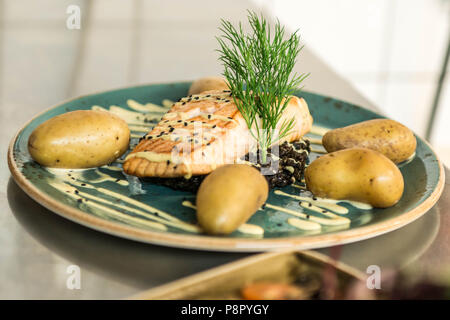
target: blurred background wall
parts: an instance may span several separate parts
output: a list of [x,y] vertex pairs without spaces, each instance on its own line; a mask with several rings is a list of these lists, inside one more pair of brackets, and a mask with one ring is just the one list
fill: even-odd
[[[194,79],[203,75],[219,74],[222,69],[213,50],[217,47],[215,38],[220,17],[233,21],[246,20],[245,8],[259,8],[267,15],[276,16],[292,30],[299,28],[306,47],[352,84],[387,115],[406,124],[420,135],[424,136],[444,57],[448,45],[450,1],[438,0],[252,0],[245,1],[179,0],[0,0],[0,94],[1,104],[10,108],[0,107],[0,117],[10,117],[11,113],[20,111],[27,119],[35,115],[35,109],[26,107],[32,104],[41,106],[42,110],[69,97],[132,84]],[[442,158],[450,164],[450,97],[450,80],[446,77],[436,121],[432,131],[431,141]],[[79,5],[82,11],[82,29],[69,31],[65,26],[67,17],[66,8],[72,4]],[[313,73],[308,81],[327,81]],[[17,128],[24,124],[17,122]]]
[[[420,135],[425,136],[430,113],[439,77],[448,45],[450,33],[449,23],[450,1],[443,0],[268,0],[262,2],[265,6],[283,22],[293,29],[299,29],[307,46],[363,93],[387,115],[407,125]],[[450,164],[450,79],[447,77],[443,87],[438,111],[431,135],[431,141],[443,158]]]

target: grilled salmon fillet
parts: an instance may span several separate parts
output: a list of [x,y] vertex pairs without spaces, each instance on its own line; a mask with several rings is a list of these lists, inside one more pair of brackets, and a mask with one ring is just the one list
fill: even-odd
[[[252,136],[244,119],[234,103],[229,90],[209,91],[183,98],[172,106],[157,125],[146,135],[126,158],[123,167],[125,173],[140,177],[157,177],[168,178],[184,176],[186,179],[193,175],[203,175],[209,173],[219,166],[229,163],[234,163],[243,156],[256,147],[256,141]],[[294,141],[299,139],[311,129],[313,120],[306,103],[304,99],[293,96],[290,100],[281,118],[277,127],[280,127],[284,120],[295,119],[294,126],[290,134],[279,141]]]

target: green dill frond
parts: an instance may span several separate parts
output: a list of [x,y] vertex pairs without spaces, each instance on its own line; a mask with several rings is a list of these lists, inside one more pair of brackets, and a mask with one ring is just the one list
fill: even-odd
[[289,134],[294,124],[294,118],[283,122],[277,135],[275,129],[294,92],[298,90],[301,83],[308,75],[292,73],[298,55],[302,48],[296,31],[285,41],[285,29],[278,20],[273,30],[261,14],[260,18],[256,13],[248,11],[248,20],[252,30],[252,34],[244,34],[241,22],[236,28],[228,21],[222,19],[220,30],[223,34],[217,38],[220,47],[218,51],[220,55],[219,59],[224,67],[223,75],[227,80],[233,95],[234,102],[246,121],[252,135],[257,141],[262,154],[262,161],[266,163],[266,152],[269,147]]

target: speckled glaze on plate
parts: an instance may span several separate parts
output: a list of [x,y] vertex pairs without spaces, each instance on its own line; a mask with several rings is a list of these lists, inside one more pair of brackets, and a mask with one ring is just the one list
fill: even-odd
[[[121,172],[101,168],[97,171],[90,169],[79,174],[83,181],[95,187],[80,189],[83,193],[94,197],[94,202],[115,210],[120,215],[111,215],[109,211],[94,209],[68,195],[65,190],[55,186],[51,181],[58,178],[51,172],[32,161],[27,149],[27,140],[33,129],[43,122],[55,116],[69,111],[89,109],[94,105],[105,106],[115,105],[129,110],[126,101],[132,99],[142,103],[152,102],[160,105],[164,99],[177,100],[187,94],[190,83],[179,83],[148,85],[126,88],[80,97],[63,103],[48,110],[34,118],[22,128],[10,144],[8,155],[8,164],[14,179],[23,190],[35,200],[50,210],[73,221],[91,228],[121,237],[154,244],[195,249],[221,251],[262,251],[287,248],[310,249],[352,242],[376,236],[399,228],[413,221],[428,211],[438,199],[442,192],[444,184],[444,173],[443,166],[430,146],[418,137],[416,155],[410,162],[398,165],[405,179],[405,189],[402,199],[394,207],[382,209],[361,210],[345,203],[341,205],[350,211],[344,216],[350,220],[350,224],[335,226],[322,226],[320,230],[301,230],[286,222],[292,215],[270,208],[256,212],[247,223],[264,228],[264,235],[258,235],[237,231],[228,236],[216,237],[195,233],[168,225],[164,230],[152,227],[147,215],[138,214],[143,210],[127,202],[118,201],[100,190],[108,190],[139,201],[152,207],[169,213],[177,219],[192,224],[196,223],[195,210],[182,205],[183,200],[195,201],[195,195],[144,182],[142,187],[146,194],[131,195],[128,186],[115,183],[116,178],[126,180]],[[314,123],[329,128],[341,127],[362,121],[382,117],[375,113],[349,103],[316,94],[301,92],[300,94],[307,102],[314,119]],[[320,216],[320,214],[301,207],[298,200],[281,196],[271,192],[267,203],[309,215]],[[290,186],[280,189],[285,193],[299,195],[299,189]],[[96,201],[96,197],[101,199],[114,200],[119,207]],[[98,173],[109,175],[111,179],[99,179]],[[319,154],[311,153],[310,160],[315,159]]]

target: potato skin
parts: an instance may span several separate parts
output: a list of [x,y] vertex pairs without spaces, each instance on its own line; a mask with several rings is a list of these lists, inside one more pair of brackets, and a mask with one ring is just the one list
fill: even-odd
[[264,203],[267,199],[268,195],[268,184],[265,178],[256,169],[244,164],[233,164],[220,167],[207,176],[200,186],[197,196],[196,204],[197,206],[197,218],[200,225],[207,233],[214,234],[228,234],[232,232],[249,219]]
[[404,186],[403,176],[397,166],[390,160],[382,154],[372,150],[363,148],[351,148],[330,153],[320,157],[312,162],[305,170],[305,179],[307,187],[315,196],[340,200],[353,200],[368,203],[375,207],[383,208],[392,206],[398,202],[403,194]]
[[105,111],[79,110],[56,116],[44,122],[35,129],[30,136],[28,142],[28,149],[33,159],[40,164],[44,166],[58,168],[90,168],[104,165],[112,162],[123,154],[128,148],[130,137],[130,132],[126,122],[117,116]]
[[228,84],[224,78],[215,76],[217,77],[206,77],[196,80],[192,83],[188,93],[189,95],[194,94],[198,94],[205,91],[216,90],[229,90]]
[[415,137],[411,130],[396,121],[388,119],[375,119],[362,122],[341,128],[331,130],[324,135],[322,141],[324,147],[328,152],[332,152],[353,147],[357,147],[368,148],[380,152],[396,163],[404,161],[410,157],[415,151],[417,142]]

